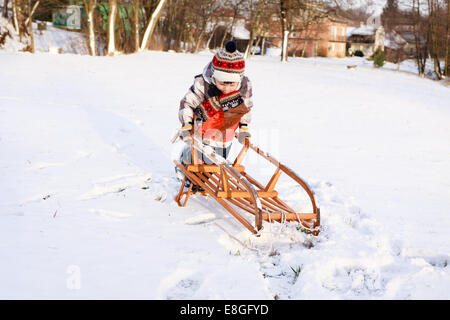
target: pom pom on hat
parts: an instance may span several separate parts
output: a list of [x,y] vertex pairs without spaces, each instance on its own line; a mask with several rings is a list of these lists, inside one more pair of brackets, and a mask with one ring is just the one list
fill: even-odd
[[231,40],[230,40],[225,44],[225,48],[227,52],[232,53],[236,51],[237,49],[237,45],[235,41]]
[[245,63],[244,56],[237,50],[237,46],[235,41],[230,40],[225,44],[225,48],[218,51],[213,58],[212,62],[213,72],[213,77],[217,80],[223,82],[240,82],[243,74],[245,70]]

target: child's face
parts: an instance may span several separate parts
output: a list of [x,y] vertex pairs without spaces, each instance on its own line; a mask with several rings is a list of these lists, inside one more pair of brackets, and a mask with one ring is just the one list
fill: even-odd
[[239,83],[240,82],[222,82],[215,79],[214,79],[216,87],[225,94],[227,94],[237,90]]

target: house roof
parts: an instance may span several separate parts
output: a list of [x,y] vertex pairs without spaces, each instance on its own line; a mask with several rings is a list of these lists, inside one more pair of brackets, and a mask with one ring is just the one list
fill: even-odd
[[407,41],[400,36],[397,32],[393,31],[389,32],[387,32],[385,36],[384,46],[392,49],[397,50],[407,43]]
[[349,37],[353,35],[374,35],[376,31],[376,27],[372,25],[361,25],[363,26],[352,28],[354,29],[348,28],[347,31],[347,37]]
[[250,38],[250,32],[249,30],[245,28],[245,23],[242,21],[238,21],[234,27],[233,30],[232,34],[234,39],[249,40]]

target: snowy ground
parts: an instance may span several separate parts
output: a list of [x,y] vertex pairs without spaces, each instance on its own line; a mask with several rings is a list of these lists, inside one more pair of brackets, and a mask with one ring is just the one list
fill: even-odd
[[[322,214],[322,230],[318,237],[302,234],[294,226],[266,225],[262,237],[256,238],[212,200],[193,195],[186,208],[180,208],[172,201],[178,189],[172,162],[181,146],[168,143],[178,126],[177,113],[179,100],[212,56],[153,52],[127,56],[105,57],[0,52],[0,281],[0,298],[63,299],[95,298],[146,299],[449,299],[450,273],[450,144],[450,88],[407,72],[397,72],[392,64],[376,70],[365,59],[293,59],[282,65],[275,57],[256,57],[247,62],[247,73],[254,84],[253,141],[273,154],[307,180],[315,192]],[[263,181],[272,173],[261,161],[251,157],[243,164]],[[280,193],[294,204],[301,201],[300,194],[286,181],[281,180]],[[356,70],[345,68],[357,64]]]
[[[86,43],[85,35],[81,32],[73,31],[67,31],[61,28],[54,27],[51,22],[46,22],[46,30],[38,30],[38,26],[36,22],[33,22],[33,30],[35,51],[39,53],[46,52],[51,52],[56,53],[60,50],[63,53],[81,54],[85,55],[89,53]],[[26,37],[21,38],[15,33],[13,25],[6,19],[2,16],[0,16],[0,34],[8,32],[8,36],[5,37],[5,43],[0,48],[2,51],[9,52],[17,52],[22,50],[30,43],[30,39]]]

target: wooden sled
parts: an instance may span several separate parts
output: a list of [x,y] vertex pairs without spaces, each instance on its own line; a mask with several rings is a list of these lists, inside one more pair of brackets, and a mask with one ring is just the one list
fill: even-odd
[[[212,148],[205,145],[195,136],[191,144],[193,160],[191,164],[184,165],[178,161],[173,161],[176,165],[185,175],[175,200],[179,206],[186,206],[189,196],[194,193],[211,196],[250,231],[257,235],[262,228],[263,221],[271,223],[275,222],[283,223],[297,221],[302,231],[315,235],[319,234],[320,220],[320,210],[317,206],[313,193],[306,183],[295,173],[270,155],[255,146],[246,139],[240,152],[232,164],[214,152]],[[278,197],[276,187],[279,177],[283,173],[290,177],[305,190],[311,203],[311,212],[296,212]],[[249,175],[241,164],[249,149],[252,150],[273,164],[277,168],[265,186]],[[196,150],[211,160],[215,165],[200,164]],[[249,216],[246,212],[254,215],[254,225],[247,220],[245,216]],[[203,187],[204,191],[193,190],[193,184]],[[187,179],[191,181],[189,188],[184,187]]]

